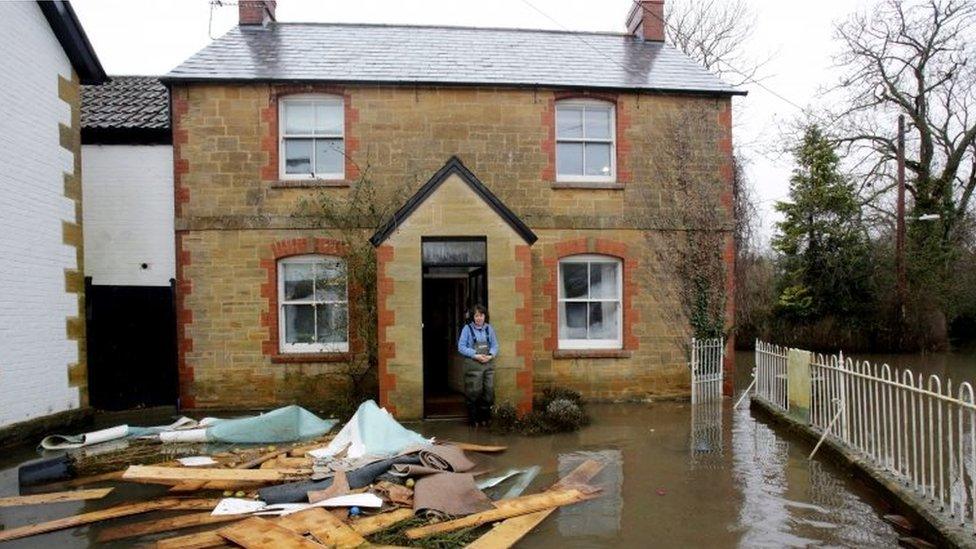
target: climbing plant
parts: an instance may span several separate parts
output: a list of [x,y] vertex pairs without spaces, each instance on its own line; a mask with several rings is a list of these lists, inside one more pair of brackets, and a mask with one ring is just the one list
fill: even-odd
[[376,370],[378,363],[377,330],[377,306],[376,285],[377,265],[375,249],[369,239],[393,214],[400,205],[406,189],[404,185],[379,184],[372,178],[368,164],[360,169],[360,176],[346,189],[325,189],[299,201],[295,215],[304,219],[309,226],[326,229],[337,234],[346,249],[346,273],[350,292],[349,317],[357,320],[350,325],[350,339],[361,343],[362,351],[351,355],[349,370],[354,394],[350,395],[357,402],[365,397],[372,397],[375,392]]

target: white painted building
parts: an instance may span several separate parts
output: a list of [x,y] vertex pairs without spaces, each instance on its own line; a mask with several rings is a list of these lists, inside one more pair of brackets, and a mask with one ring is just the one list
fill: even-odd
[[82,92],[82,165],[84,175],[85,274],[95,286],[168,286],[175,276],[173,155],[169,128],[168,91],[155,77],[137,76],[112,76],[111,82],[97,86],[85,86]]
[[87,405],[84,319],[81,174],[80,167],[80,83],[98,84],[106,77],[68,2],[0,2],[0,123],[0,325],[0,432],[14,424],[53,414],[75,411]]

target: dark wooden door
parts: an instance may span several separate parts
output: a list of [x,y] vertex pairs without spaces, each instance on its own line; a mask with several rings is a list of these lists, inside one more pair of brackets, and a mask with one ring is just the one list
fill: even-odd
[[86,302],[88,381],[90,404],[97,409],[114,410],[176,404],[178,392],[176,358],[176,325],[173,287],[129,286],[109,286],[93,285],[86,281]]

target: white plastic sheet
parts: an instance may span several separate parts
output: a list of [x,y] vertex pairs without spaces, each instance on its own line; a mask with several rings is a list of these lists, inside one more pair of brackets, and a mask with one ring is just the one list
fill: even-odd
[[210,456],[192,456],[186,457],[178,458],[179,463],[187,467],[199,467],[213,465],[219,463]]
[[79,448],[126,437],[129,433],[129,425],[120,425],[114,427],[77,435],[51,435],[42,439],[41,446],[46,450],[66,450]]
[[207,428],[192,429],[169,431],[163,432],[159,434],[160,442],[169,443],[205,442],[208,440],[207,433]]
[[357,458],[365,455],[380,456],[395,454],[411,446],[425,446],[433,443],[433,439],[427,439],[415,432],[405,428],[398,422],[385,409],[378,407],[374,401],[369,400],[362,403],[353,416],[327,446],[307,452],[315,459],[325,459],[333,457],[345,451],[345,458]]
[[247,514],[259,511],[267,506],[265,502],[257,500],[252,500],[237,498],[223,498],[214,509],[211,514],[215,516],[224,515],[234,515]]

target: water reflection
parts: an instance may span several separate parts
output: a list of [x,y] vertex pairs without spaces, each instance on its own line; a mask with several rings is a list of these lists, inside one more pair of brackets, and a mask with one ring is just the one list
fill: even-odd
[[559,508],[558,527],[560,534],[573,537],[586,536],[609,538],[616,538],[621,527],[620,523],[623,506],[622,488],[623,484],[623,456],[619,450],[605,450],[601,451],[585,451],[560,454],[558,460],[559,477],[564,478],[586,460],[593,460],[603,464],[603,468],[589,483],[602,489],[599,498],[568,507]]
[[723,441],[723,409],[725,404],[722,399],[708,401],[691,404],[690,452],[692,468],[709,468],[720,466],[724,463]]

